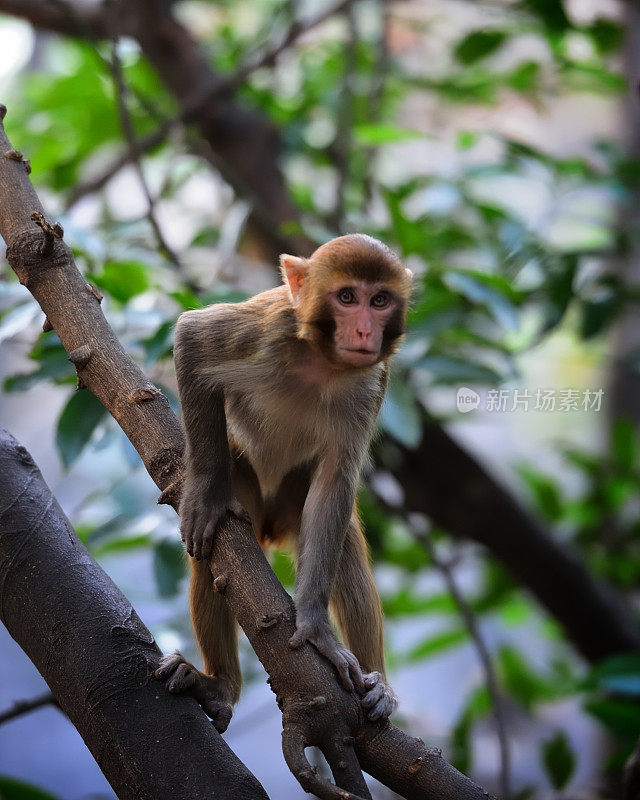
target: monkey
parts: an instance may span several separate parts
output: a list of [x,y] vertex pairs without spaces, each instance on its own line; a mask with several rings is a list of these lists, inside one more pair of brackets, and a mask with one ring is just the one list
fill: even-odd
[[[155,675],[172,692],[193,694],[221,733],[226,730],[240,693],[241,678],[237,652],[237,626],[223,598],[215,592],[209,564],[217,527],[227,513],[249,520],[263,548],[292,541],[296,558],[296,631],[289,643],[294,650],[309,641],[335,668],[344,688],[358,691],[365,714],[372,720],[384,719],[396,709],[397,699],[385,676],[381,604],[369,564],[369,554],[355,503],[358,484],[387,385],[390,356],[397,350],[403,334],[413,274],[385,244],[365,234],[347,234],[321,245],[308,259],[285,254],[280,257],[283,284],[240,303],[218,304],[181,314],[175,328],[174,359],[186,438],[185,477],[180,505],[181,533],[191,565],[190,606],[196,637],[204,658],[204,674],[177,653],[164,656]],[[337,639],[329,620],[329,608],[344,641]]]

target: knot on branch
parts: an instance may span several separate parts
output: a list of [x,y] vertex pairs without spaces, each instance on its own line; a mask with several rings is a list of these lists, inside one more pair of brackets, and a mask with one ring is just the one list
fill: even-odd
[[177,508],[179,504],[181,492],[181,485],[177,482],[175,482],[170,484],[162,491],[157,500],[157,504],[163,504],[170,505]]
[[98,302],[101,303],[103,299],[103,296],[94,284],[86,283],[86,288]]
[[[5,158],[18,162],[22,163],[26,170],[27,174],[30,174],[31,170],[31,165],[29,160],[24,158],[23,153],[14,149],[10,149],[3,154]],[[6,106],[5,109],[6,112]]]
[[5,117],[7,113],[7,108],[5,104],[0,103],[0,121],[4,120]]
[[85,344],[69,352],[68,360],[72,362],[77,370],[79,370],[86,366],[92,355],[92,350],[90,346]]
[[49,240],[51,244],[51,251],[46,251],[46,236],[43,242],[43,231],[32,227],[17,234],[7,246],[6,255],[7,260],[17,275],[21,284],[25,286],[30,290],[52,269],[63,268],[67,263],[70,257],[70,250],[63,241],[54,234]]
[[256,622],[258,629],[265,630],[273,627],[281,621],[289,619],[289,616],[284,612],[278,612],[276,613],[267,613],[258,618]]
[[161,392],[153,386],[139,388],[130,393],[128,397],[129,402],[133,404],[139,404],[152,401],[161,395]]
[[179,505],[183,480],[182,467],[182,459],[183,451],[172,448],[162,448],[155,453],[149,462],[147,468],[150,475],[159,486],[164,487],[157,503],[170,505],[177,510]]
[[219,594],[223,595],[228,585],[228,578],[224,575],[219,575],[213,580],[214,590]]
[[52,252],[55,239],[62,239],[64,234],[62,226],[58,223],[49,223],[41,212],[35,210],[31,215],[31,219],[41,228],[44,238],[40,251],[41,256],[48,257]]

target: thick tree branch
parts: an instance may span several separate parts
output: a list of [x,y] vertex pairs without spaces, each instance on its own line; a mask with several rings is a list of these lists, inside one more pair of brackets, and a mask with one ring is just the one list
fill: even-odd
[[132,607],[80,542],[25,448],[0,428],[0,482],[3,488],[0,504],[0,619],[46,679],[61,707],[82,736],[120,800],[207,800],[213,796],[266,800],[262,787],[216,732],[193,699],[166,694],[153,675],[162,654]]
[[640,631],[612,590],[594,579],[571,548],[552,539],[489,474],[436,423],[425,421],[421,444],[413,451],[398,444],[401,457],[393,473],[404,490],[406,510],[425,514],[436,524],[454,535],[480,543],[502,562],[517,581],[533,592],[554,618],[562,624],[569,639],[588,661],[595,662],[617,653],[640,650]]
[[[321,784],[303,758],[305,745],[318,744],[327,755],[337,781],[346,785],[340,800],[352,799],[350,792],[357,783],[352,752],[369,773],[409,800],[428,798],[435,800],[484,800],[488,794],[450,766],[439,754],[390,724],[364,723],[359,697],[340,688],[332,668],[309,643],[294,653],[287,644],[295,629],[295,613],[292,601],[276,578],[258,544],[250,525],[231,518],[218,532],[211,564],[216,582],[265,667],[283,713],[285,754],[303,786],[322,797],[337,797],[331,784]],[[91,389],[113,415],[140,454],[149,473],[163,491],[162,500],[177,508],[181,481],[182,432],[163,395],[147,381],[119,343],[101,311],[100,304],[76,268],[71,251],[61,238],[53,238],[44,247],[43,230],[34,223],[32,213],[43,211],[23,163],[0,155],[0,234],[6,241],[8,262],[39,303],[77,369],[82,383]],[[0,153],[14,152],[0,124]],[[51,590],[52,600],[64,607],[65,594]],[[67,652],[67,661],[72,663],[73,645]]]

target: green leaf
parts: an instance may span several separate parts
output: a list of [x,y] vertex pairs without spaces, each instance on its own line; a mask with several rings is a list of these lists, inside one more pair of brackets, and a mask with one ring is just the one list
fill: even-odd
[[614,694],[622,694],[640,698],[640,654],[633,653],[612,657],[594,667],[586,679],[584,684],[587,689],[597,689]]
[[554,789],[559,791],[566,787],[575,770],[576,762],[575,756],[570,746],[568,738],[564,731],[558,731],[552,739],[542,743],[541,747],[543,763]]
[[640,736],[640,705],[625,699],[599,699],[591,700],[585,704],[585,709],[611,731],[624,739],[630,739],[634,741]]
[[163,539],[156,544],[153,556],[153,568],[158,592],[161,597],[171,597],[177,594],[180,582],[186,574],[186,561],[184,555],[184,548],[182,544],[172,539]]
[[106,410],[100,401],[88,390],[82,390],[73,394],[62,411],[58,421],[56,433],[56,442],[64,467],[69,468],[78,457],[90,439],[97,426],[107,414]]
[[472,64],[492,54],[502,45],[506,38],[506,32],[499,30],[478,30],[472,32],[463,38],[456,46],[454,50],[455,57],[463,64],[467,65]]
[[58,800],[57,797],[33,785],[10,777],[0,776],[0,800]]
[[612,452],[616,465],[625,470],[632,470],[637,468],[640,461],[640,456],[638,444],[638,438],[635,427],[632,422],[626,419],[618,419],[615,423],[612,434]]
[[517,310],[501,289],[506,288],[508,292],[511,287],[504,287],[504,277],[499,290],[497,286],[497,281],[493,281],[494,285],[490,285],[491,276],[483,276],[479,273],[470,274],[460,271],[450,271],[445,276],[445,283],[452,289],[460,293],[474,303],[486,305],[497,322],[508,330],[517,330],[519,326],[519,320]]
[[523,704],[529,710],[535,703],[555,698],[557,693],[556,688],[546,679],[533,671],[521,653],[511,646],[502,646],[498,654],[498,663],[503,684],[506,690]]
[[392,376],[380,414],[380,421],[383,428],[394,438],[409,448],[415,448],[420,441],[422,432],[420,411],[408,384],[396,376]]
[[600,17],[595,20],[587,30],[589,34],[592,38],[601,54],[606,55],[612,53],[620,47],[624,38],[624,29],[617,21]]
[[425,134],[420,131],[402,127],[391,124],[375,123],[377,124],[360,124],[355,126],[353,133],[355,142],[360,145],[365,146],[372,146],[396,143],[418,139],[425,138]]
[[518,471],[532,493],[537,506],[548,519],[553,522],[557,521],[562,518],[564,511],[564,504],[559,487],[548,477],[527,466],[520,466]]
[[175,320],[167,320],[160,325],[152,336],[142,340],[141,343],[145,349],[146,357],[145,361],[148,366],[154,365],[161,358],[170,357],[173,343],[173,329],[175,324]]
[[412,649],[411,650],[408,657],[410,661],[416,661],[428,658],[457,646],[468,639],[468,633],[466,629],[458,629],[440,633],[426,639]]
[[105,262],[102,273],[92,275],[93,282],[120,302],[125,303],[133,297],[142,293],[149,288],[148,270],[146,265],[138,261],[120,261],[110,260]]
[[295,582],[295,568],[290,554],[280,550],[270,553],[270,562],[273,570],[284,587],[292,587]]
[[436,355],[430,355],[423,358],[414,364],[414,369],[423,369],[430,373],[438,384],[451,385],[457,385],[467,383],[487,384],[492,386],[498,384],[500,380],[499,374],[491,368],[484,365],[460,358]]

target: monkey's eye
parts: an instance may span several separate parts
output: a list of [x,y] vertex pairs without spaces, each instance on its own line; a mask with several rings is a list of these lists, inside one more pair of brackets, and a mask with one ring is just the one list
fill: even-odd
[[387,306],[389,302],[389,296],[383,293],[379,293],[373,297],[371,301],[371,305],[376,308],[383,308]]
[[350,288],[345,287],[340,289],[337,293],[337,297],[340,303],[346,305],[351,304],[355,302],[355,292]]

